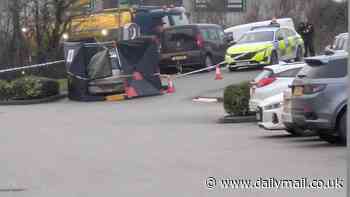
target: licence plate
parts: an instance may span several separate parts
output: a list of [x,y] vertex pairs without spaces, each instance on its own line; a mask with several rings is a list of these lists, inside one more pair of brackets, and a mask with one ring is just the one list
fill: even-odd
[[293,91],[293,95],[296,96],[302,96],[303,94],[303,87],[295,87]]
[[172,57],[173,62],[174,61],[185,60],[187,59],[187,56],[176,56]]

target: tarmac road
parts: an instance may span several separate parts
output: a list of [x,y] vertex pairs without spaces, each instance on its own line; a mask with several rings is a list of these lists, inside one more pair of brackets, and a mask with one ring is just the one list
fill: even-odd
[[[177,197],[208,196],[247,196],[286,197],[290,196],[345,197],[345,189],[310,190],[286,189],[279,190],[269,189],[262,190],[256,189],[225,189],[221,183],[220,178],[241,179],[245,178],[257,180],[272,178],[296,179],[306,177],[310,179],[317,178],[325,180],[340,178],[345,179],[346,171],[346,148],[329,145],[315,137],[307,138],[294,138],[281,131],[270,132],[261,130],[254,124],[216,124],[217,120],[225,114],[221,104],[195,103],[190,100],[195,96],[220,95],[222,88],[229,84],[251,79],[258,71],[246,71],[234,73],[224,73],[224,81],[214,81],[214,72],[203,73],[176,81],[176,94],[117,102],[82,103],[65,100],[55,103],[26,106],[16,106],[0,107],[1,130],[0,135],[0,196],[41,197],[94,197],[117,196],[173,196]],[[213,178],[206,182],[207,177],[215,177],[216,183]]]

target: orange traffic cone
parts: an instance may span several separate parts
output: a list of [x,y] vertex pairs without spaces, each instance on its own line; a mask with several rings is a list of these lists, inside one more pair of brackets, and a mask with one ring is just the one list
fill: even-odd
[[173,81],[172,81],[170,77],[168,80],[168,86],[167,93],[175,93],[175,89]]
[[128,86],[126,93],[128,98],[131,98],[139,96],[138,95],[135,89],[131,86],[129,88]]
[[216,65],[216,75],[215,80],[222,80],[223,78],[220,67],[220,65]]

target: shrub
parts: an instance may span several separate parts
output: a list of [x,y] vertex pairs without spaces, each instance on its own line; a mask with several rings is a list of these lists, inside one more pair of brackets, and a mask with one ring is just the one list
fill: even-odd
[[57,81],[51,79],[39,77],[31,76],[26,76],[28,77],[24,77],[14,80],[12,83],[12,89],[13,97],[12,99],[24,100],[25,99],[35,99],[47,97],[51,96],[56,95],[59,93],[59,85]]
[[249,110],[250,88],[249,82],[242,82],[242,83],[235,85],[231,85],[225,88],[224,95],[224,108],[227,113],[231,115],[240,116],[245,116],[249,114]]
[[12,88],[11,83],[8,83],[10,82],[4,80],[0,80],[0,100],[7,100],[11,98],[12,96]]

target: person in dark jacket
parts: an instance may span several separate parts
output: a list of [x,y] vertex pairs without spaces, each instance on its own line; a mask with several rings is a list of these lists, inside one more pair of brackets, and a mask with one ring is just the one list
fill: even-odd
[[297,31],[301,36],[304,41],[305,36],[304,38],[304,33],[306,26],[304,22],[301,22],[298,27]]
[[304,56],[306,57],[311,56],[315,56],[314,43],[314,28],[312,24],[311,23],[307,23],[303,29],[302,34],[301,34],[303,38],[304,42],[305,49],[305,53]]
[[153,26],[152,31],[152,33],[155,37],[156,35],[156,38],[160,40],[163,32],[164,32],[164,27],[165,23],[163,22],[162,18],[154,18],[153,21],[152,28]]

